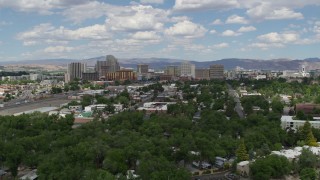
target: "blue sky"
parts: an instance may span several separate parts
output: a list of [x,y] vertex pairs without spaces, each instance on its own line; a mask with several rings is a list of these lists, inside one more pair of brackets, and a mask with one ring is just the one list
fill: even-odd
[[279,58],[302,59],[312,57],[320,57],[320,0],[301,1],[283,0],[230,0],[226,1],[216,0],[108,0],[101,1],[90,0],[0,0],[0,61],[61,58],[82,59],[110,54],[120,58],[139,58],[150,57],[173,58],[202,61],[215,60],[226,58],[241,58],[272,59]]

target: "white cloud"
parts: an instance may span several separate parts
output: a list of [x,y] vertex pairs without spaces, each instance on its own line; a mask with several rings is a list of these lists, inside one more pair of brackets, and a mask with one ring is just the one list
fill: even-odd
[[285,45],[290,45],[294,44],[297,45],[301,45],[317,43],[320,41],[315,38],[312,39],[308,38],[300,38],[300,34],[296,32],[284,32],[280,33],[276,32],[272,32],[270,33],[264,34],[257,37],[258,42],[253,43],[249,46],[252,47],[260,48],[262,49],[266,49],[274,47],[285,47]]
[[46,48],[45,47],[44,52],[49,53],[57,53],[70,52],[75,49],[73,47],[59,46],[51,46]]
[[212,30],[211,29],[209,33],[211,34],[213,34],[217,33],[217,31],[213,29]]
[[261,50],[266,50],[273,47],[281,48],[285,46],[284,45],[280,43],[253,43],[249,45],[249,47],[258,48],[263,49]]
[[187,20],[190,21],[190,18],[187,16],[173,16],[175,17],[171,17],[170,20],[172,22],[179,22]]
[[146,31],[142,32],[140,31],[135,33],[131,36],[133,39],[140,40],[158,40],[156,41],[160,40],[161,37],[155,32],[153,31]]
[[218,49],[229,47],[229,44],[227,43],[219,43],[221,44],[216,44],[212,46],[213,48]]
[[85,4],[82,4],[65,9],[62,13],[66,18],[68,20],[76,23],[80,23],[85,20],[90,19],[95,19],[107,15],[107,12],[116,10],[115,11],[119,10],[119,7],[103,3],[97,1],[93,1]]
[[298,12],[294,12],[293,10],[289,8],[284,6],[280,7],[277,7],[276,5],[269,2],[262,2],[261,4],[253,7],[247,10],[247,15],[253,19],[260,20],[272,20],[291,19],[303,19],[303,15],[302,14]]
[[238,36],[242,34],[240,33],[238,33],[234,31],[230,30],[227,30],[223,32],[222,35],[223,36]]
[[151,6],[146,6],[141,5],[137,6],[132,6],[128,9],[125,11],[117,12],[113,12],[109,14],[108,13],[108,17],[106,21],[107,26],[116,31],[146,31],[159,30],[163,28],[165,20],[166,21],[168,21],[168,12],[165,11],[160,9],[155,9]]
[[316,24],[312,29],[313,32],[319,34],[320,34],[320,24],[318,25]]
[[229,0],[225,1],[217,0],[177,0],[175,1],[174,10],[180,10],[185,11],[192,10],[196,11],[199,10],[199,11],[203,10],[216,9],[214,10],[230,9],[235,8],[239,6],[239,4],[237,0]]
[[257,29],[253,26],[243,26],[239,28],[238,32],[242,33],[247,32],[255,31]]
[[219,25],[223,24],[221,20],[219,19],[217,19],[215,20],[210,24],[216,25]]
[[165,30],[165,34],[172,36],[179,36],[187,38],[195,38],[204,36],[207,31],[202,25],[196,24],[190,21],[183,21],[173,25],[173,26]]
[[61,26],[57,28],[48,23],[44,23],[46,24],[41,24],[34,27],[30,30],[25,32],[20,33],[17,35],[17,39],[23,41],[25,46],[26,45],[33,45],[45,43],[50,44],[67,44],[68,41],[75,40],[104,40],[109,39],[111,35],[110,34],[107,30],[107,29],[105,25],[100,25],[98,24],[77,29],[73,30],[65,28],[66,27]]
[[272,43],[291,43],[296,41],[299,40],[299,34],[295,33],[282,33],[272,32],[270,33],[258,36],[257,39],[258,39],[265,42]]
[[152,3],[157,4],[163,4],[164,2],[164,0],[140,0],[141,3],[146,4],[154,4]]
[[19,0],[15,1],[11,0],[1,0],[0,3],[0,9],[3,8],[11,8],[18,11],[31,12],[37,12],[41,14],[50,14],[54,13],[50,10],[57,9],[61,9],[81,4],[84,4],[92,0]]
[[236,15],[231,15],[233,16],[229,16],[226,21],[226,24],[247,24],[248,22],[248,20],[247,20],[243,17]]

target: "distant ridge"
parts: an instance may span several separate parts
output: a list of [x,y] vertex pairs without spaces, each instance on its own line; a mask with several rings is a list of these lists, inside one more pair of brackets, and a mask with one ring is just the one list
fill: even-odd
[[[258,59],[248,59],[232,58],[223,59],[214,61],[203,61],[205,62],[193,61],[191,60],[190,62],[196,65],[196,68],[208,68],[212,64],[222,64],[228,70],[236,68],[237,66],[246,69],[253,69],[276,70],[297,70],[303,64],[309,69],[320,69],[320,58],[309,58],[301,60],[279,59],[264,60]],[[136,65],[142,63],[149,64],[149,68],[159,69],[163,69],[169,65],[178,65],[185,60],[181,59],[159,58],[130,58],[124,59],[119,58],[120,66],[125,67],[136,68]],[[77,61],[78,62],[86,62],[90,66],[94,66],[97,60],[104,61],[106,56],[96,57],[82,60],[70,59],[50,59],[32,60],[16,61],[4,62],[0,62],[0,65],[27,65],[38,64],[49,65],[66,66],[68,63]]]

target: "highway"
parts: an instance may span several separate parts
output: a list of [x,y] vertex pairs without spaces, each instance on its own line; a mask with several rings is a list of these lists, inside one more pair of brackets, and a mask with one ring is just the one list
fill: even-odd
[[238,93],[234,90],[230,84],[227,84],[229,91],[229,95],[233,96],[235,103],[236,103],[235,110],[240,118],[245,118],[245,115],[243,111],[243,107],[242,107],[240,99]]
[[226,171],[228,172],[220,172],[213,174],[207,174],[203,175],[195,176],[192,177],[192,180],[229,180],[229,179],[226,175],[230,173],[230,171]]
[[0,110],[10,109],[11,108],[15,108],[21,106],[30,105],[44,102],[53,101],[61,99],[67,99],[67,96],[69,95],[60,94],[59,95],[55,95],[52,97],[45,98],[37,100],[23,100],[15,101],[11,101],[4,103],[4,107],[0,108]]
[[59,94],[61,95],[56,95],[53,97],[41,99],[36,101],[32,101],[26,102],[24,100],[22,101],[17,101],[20,103],[14,102],[10,102],[6,104],[5,105],[5,106],[0,108],[0,115],[13,115],[13,114],[25,111],[36,109],[41,107],[60,106],[60,104],[66,103],[72,101],[67,99],[67,95],[65,95]]

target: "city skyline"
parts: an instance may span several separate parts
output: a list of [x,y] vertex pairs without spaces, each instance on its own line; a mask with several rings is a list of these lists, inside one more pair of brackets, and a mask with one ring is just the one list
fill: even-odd
[[280,58],[301,59],[312,57],[320,57],[319,51],[320,43],[320,1],[315,0],[294,2],[286,0],[282,0],[275,2],[252,0],[232,0],[228,1],[206,0],[144,0],[126,1],[58,0],[47,1],[39,0],[17,1],[1,0],[0,8],[0,61],[61,58],[82,59],[108,54],[112,54],[120,58],[147,58],[151,57],[183,59],[187,60],[206,61],[228,58],[272,59]]

